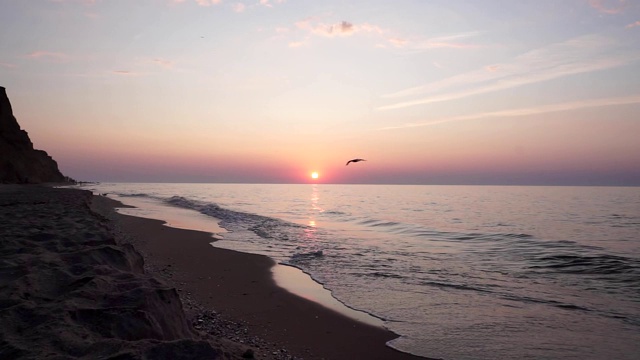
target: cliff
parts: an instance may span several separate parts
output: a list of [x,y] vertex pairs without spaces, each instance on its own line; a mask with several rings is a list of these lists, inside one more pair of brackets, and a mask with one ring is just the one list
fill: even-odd
[[0,87],[0,183],[30,183],[61,182],[65,181],[65,176],[59,171],[57,163],[44,151],[34,149],[33,145],[26,131],[22,130],[13,114],[11,105],[4,87]]

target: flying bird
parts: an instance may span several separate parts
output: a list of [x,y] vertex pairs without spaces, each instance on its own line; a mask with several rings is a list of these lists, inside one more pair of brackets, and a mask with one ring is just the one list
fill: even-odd
[[356,158],[358,159],[353,159],[348,161],[345,166],[349,165],[352,161],[354,163],[362,161],[367,161],[364,159]]

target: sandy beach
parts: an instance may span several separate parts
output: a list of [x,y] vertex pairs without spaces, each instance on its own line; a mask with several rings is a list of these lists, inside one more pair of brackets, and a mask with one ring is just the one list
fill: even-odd
[[161,221],[116,214],[113,209],[117,202],[85,191],[31,186],[2,185],[0,189],[1,246],[0,289],[0,358],[120,358],[143,359],[161,358],[182,359],[216,358],[305,359],[401,359],[418,358],[386,347],[384,343],[396,337],[391,331],[358,322],[286,291],[275,284],[270,272],[273,262],[267,257],[213,248],[210,233],[170,228]]

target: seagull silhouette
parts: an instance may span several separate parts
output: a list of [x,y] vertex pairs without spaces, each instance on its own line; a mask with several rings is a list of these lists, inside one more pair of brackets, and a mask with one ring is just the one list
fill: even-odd
[[367,161],[364,159],[356,158],[358,159],[353,159],[348,161],[345,166],[349,165],[352,161],[354,163],[362,161]]

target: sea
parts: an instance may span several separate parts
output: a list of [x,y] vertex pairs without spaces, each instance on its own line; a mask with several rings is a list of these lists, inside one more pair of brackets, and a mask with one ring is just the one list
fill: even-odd
[[285,184],[175,184],[99,183],[80,186],[127,203],[160,205],[178,211],[187,211],[187,216],[204,217],[224,229],[213,246],[266,255],[280,264],[294,267],[308,274],[342,304],[380,319],[385,327],[399,335],[387,345],[420,356],[450,359],[640,359],[640,187],[464,186]]

